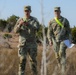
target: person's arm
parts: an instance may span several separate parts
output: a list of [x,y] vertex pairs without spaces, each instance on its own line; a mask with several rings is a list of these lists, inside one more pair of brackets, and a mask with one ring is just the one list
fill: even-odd
[[70,25],[68,20],[66,18],[66,30],[69,37],[69,40],[72,41],[72,37]]
[[51,25],[51,21],[48,26],[47,37],[50,45],[52,45],[52,39],[54,35],[53,34],[53,30]]
[[16,23],[15,28],[14,26],[14,31],[15,33],[19,33],[20,29],[21,31],[21,25],[25,22],[20,18]]

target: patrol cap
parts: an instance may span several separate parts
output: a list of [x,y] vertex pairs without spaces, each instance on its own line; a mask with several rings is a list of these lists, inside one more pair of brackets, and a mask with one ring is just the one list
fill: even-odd
[[54,7],[54,11],[57,10],[61,11],[60,10],[60,7]]
[[24,6],[24,11],[27,10],[31,12],[31,6]]

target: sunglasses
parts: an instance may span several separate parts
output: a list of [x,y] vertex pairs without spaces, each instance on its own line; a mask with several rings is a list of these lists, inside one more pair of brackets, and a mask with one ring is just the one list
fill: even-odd
[[59,12],[59,10],[55,10],[54,12]]
[[25,10],[25,12],[29,12],[29,10]]

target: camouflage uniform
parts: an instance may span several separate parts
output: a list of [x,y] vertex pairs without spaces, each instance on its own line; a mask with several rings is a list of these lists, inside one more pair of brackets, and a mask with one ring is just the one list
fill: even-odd
[[69,39],[71,39],[70,36],[71,35],[70,32],[71,34],[70,27],[69,23],[67,19],[61,16],[61,18],[59,18],[59,20],[64,26],[64,28],[63,28],[59,25],[58,24],[55,19],[52,19],[49,24],[48,29],[48,40],[53,42],[54,52],[55,50],[55,55],[58,61],[58,63],[62,64],[62,67],[65,67],[66,59],[66,48],[67,48],[63,41]]
[[37,75],[37,63],[36,59],[37,53],[37,49],[36,36],[36,32],[39,28],[40,24],[39,26],[39,23],[36,18],[35,18],[31,16],[30,17],[27,21],[28,25],[25,25],[25,22],[23,25],[19,26],[19,22],[21,19],[25,19],[23,18],[19,19],[16,24],[14,30],[16,33],[19,33],[19,46],[18,44],[20,58],[19,69],[19,75],[24,75],[25,68],[26,64],[26,57],[28,53],[31,65],[31,68],[33,72],[33,75]]

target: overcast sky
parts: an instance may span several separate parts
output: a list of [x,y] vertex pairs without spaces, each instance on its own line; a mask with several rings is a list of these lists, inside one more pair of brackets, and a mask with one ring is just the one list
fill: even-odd
[[[37,18],[41,24],[41,3],[40,5],[41,1],[40,3],[41,0],[0,0],[0,19],[6,19],[12,15],[13,15],[13,14],[17,16],[22,17],[24,16],[24,11],[23,10],[24,6],[29,5],[31,6],[32,10],[31,15]],[[61,7],[61,15],[69,20],[71,28],[72,26],[73,28],[75,24],[76,27],[76,0],[43,0],[44,8],[44,23],[47,27],[49,20],[50,22],[50,19],[54,18],[54,7],[59,6]]]

